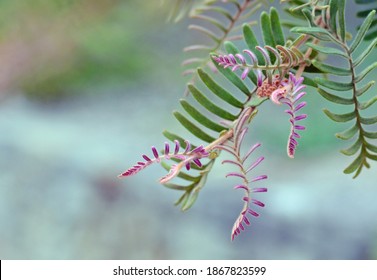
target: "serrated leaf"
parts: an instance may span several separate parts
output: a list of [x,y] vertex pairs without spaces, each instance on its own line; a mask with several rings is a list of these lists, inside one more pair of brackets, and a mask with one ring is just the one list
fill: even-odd
[[363,143],[361,138],[358,138],[356,142],[350,147],[347,149],[345,149],[341,150],[341,154],[342,153],[345,155],[350,156],[355,154],[360,148],[362,144]]
[[342,104],[345,105],[349,105],[354,104],[354,100],[351,98],[346,98],[335,95],[328,92],[320,88],[317,89],[321,96],[330,101],[334,103]]
[[361,152],[356,159],[343,171],[346,174],[350,174],[354,172],[358,167],[362,166],[364,158],[363,154]]
[[357,83],[361,81],[373,70],[377,67],[377,62],[375,62],[371,64],[366,68],[359,74],[355,77],[355,82]]
[[325,64],[316,60],[314,60],[313,59],[312,64],[321,71],[325,73],[341,76],[350,76],[351,74],[351,70],[349,69],[341,68],[331,65]]
[[339,91],[344,91],[351,90],[353,87],[353,83],[349,82],[350,83],[337,82],[329,80],[322,78],[315,78],[315,82],[319,83],[318,84],[328,88],[331,89]]
[[198,69],[198,74],[200,78],[209,89],[216,95],[223,100],[237,108],[243,108],[243,103],[236,99],[232,94],[227,91],[221,86],[216,83],[208,74],[201,69]]
[[357,34],[350,47],[350,52],[353,53],[353,52],[359,45],[362,41],[366,34],[371,24],[376,13],[376,11],[372,10],[365,19],[360,28]]
[[356,123],[355,125],[351,127],[351,128],[344,131],[336,134],[336,137],[343,140],[348,140],[352,138],[359,130],[359,128]]
[[226,78],[246,95],[248,96],[251,94],[248,88],[238,76],[228,68],[224,68],[214,61],[212,57],[212,60],[214,64],[220,73],[222,73]]
[[190,84],[189,83],[188,88],[189,90],[192,94],[195,99],[204,107],[209,111],[222,118],[226,120],[234,121],[238,117],[234,115],[221,108],[213,103],[202,93],[194,86]]
[[272,31],[275,41],[275,45],[271,46],[273,47],[277,45],[281,45],[284,46],[285,44],[285,40],[284,35],[281,24],[278,12],[273,6],[270,11],[271,27]]
[[359,109],[362,110],[369,108],[370,106],[374,104],[377,100],[377,96],[375,96],[369,100],[365,102],[360,103],[358,106]]
[[324,113],[331,119],[336,122],[347,122],[355,118],[356,116],[356,115],[355,111],[349,113],[343,114],[337,114],[333,113],[326,109],[323,109]]
[[348,59],[348,58],[347,54],[340,50],[335,48],[329,47],[320,46],[312,43],[307,43],[306,45],[311,48],[321,53],[327,54],[330,55],[338,55]]
[[173,113],[174,115],[181,124],[190,132],[195,136],[204,141],[209,143],[214,141],[216,139],[215,138],[209,135],[199,128],[189,120],[183,115],[177,111],[174,111]]
[[377,116],[373,117],[369,117],[363,118],[365,117],[360,117],[360,122],[364,124],[369,125],[376,123],[377,123]]

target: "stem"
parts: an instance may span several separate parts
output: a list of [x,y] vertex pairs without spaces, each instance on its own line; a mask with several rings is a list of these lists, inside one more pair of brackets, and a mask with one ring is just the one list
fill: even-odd
[[[238,4],[237,8],[237,12],[232,19],[223,36],[218,40],[216,45],[210,51],[210,53],[215,52],[222,46],[223,42],[227,39],[235,24],[238,20],[242,14],[254,0],[244,0],[243,4],[239,6]],[[198,68],[202,68],[207,65],[210,60],[211,59],[207,58],[198,66]],[[195,83],[197,76],[198,75],[194,75],[196,76],[193,76],[189,83]],[[189,94],[188,93],[188,90],[186,88],[185,95]]]

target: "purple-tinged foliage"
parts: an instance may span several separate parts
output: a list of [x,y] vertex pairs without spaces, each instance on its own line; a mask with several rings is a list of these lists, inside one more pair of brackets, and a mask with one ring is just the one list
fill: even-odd
[[233,226],[231,233],[231,241],[245,229],[245,227],[250,225],[250,221],[248,217],[249,214],[255,217],[260,216],[257,212],[253,210],[251,206],[255,205],[259,207],[265,207],[264,203],[251,197],[251,193],[267,192],[267,188],[250,188],[250,184],[266,179],[268,178],[265,174],[254,178],[250,178],[249,173],[251,171],[256,167],[264,160],[263,155],[250,164],[246,162],[250,156],[261,144],[257,143],[248,150],[244,156],[241,156],[241,146],[248,129],[246,126],[249,122],[254,109],[250,107],[243,110],[240,115],[237,122],[234,126],[233,131],[233,138],[230,140],[215,147],[218,149],[225,151],[231,154],[235,158],[232,160],[225,160],[221,163],[227,163],[236,166],[240,170],[233,172],[229,172],[226,177],[234,176],[242,179],[242,183],[234,187],[234,189],[240,189],[244,191],[243,199],[244,203],[243,207]]
[[284,103],[290,108],[284,111],[290,115],[291,129],[288,140],[287,149],[287,153],[290,158],[294,158],[296,148],[298,144],[297,139],[301,137],[297,131],[305,130],[305,126],[299,125],[298,126],[297,122],[306,118],[307,118],[307,114],[301,114],[297,115],[297,112],[305,106],[307,102],[299,102],[299,100],[307,93],[302,91],[306,86],[302,84],[304,79],[303,77],[297,78],[291,73],[289,73],[289,79],[287,83],[283,82],[283,87],[276,90],[272,93],[270,98],[274,103],[279,104]]
[[179,164],[172,165],[170,170],[168,174],[160,179],[160,183],[166,183],[177,175],[182,167],[186,167],[188,171],[190,168],[190,164],[193,163],[200,167],[202,166],[200,159],[208,157],[209,153],[205,149],[203,146],[199,146],[191,150],[191,145],[189,141],[185,141],[186,146],[183,152],[179,153],[180,148],[181,148],[178,140],[175,140],[174,143],[175,144],[174,149],[170,149],[169,143],[165,142],[164,150],[162,155],[157,151],[156,147],[152,146],[151,149],[154,156],[151,158],[144,154],[142,156],[145,162],[139,162],[118,176],[119,177],[126,177],[131,176],[136,174],[148,166],[154,163],[160,163],[162,159],[168,160],[174,158],[180,160]]
[[243,52],[247,54],[250,58],[252,64],[247,64],[245,57],[241,54],[237,54],[233,55],[233,54],[213,56],[214,61],[218,63],[221,66],[225,68],[230,68],[233,72],[239,69],[243,69],[241,76],[243,80],[248,76],[249,72],[254,68],[257,76],[257,85],[261,87],[263,80],[263,75],[261,70],[257,68],[258,64],[258,60],[256,55],[252,52],[249,50],[244,50]]

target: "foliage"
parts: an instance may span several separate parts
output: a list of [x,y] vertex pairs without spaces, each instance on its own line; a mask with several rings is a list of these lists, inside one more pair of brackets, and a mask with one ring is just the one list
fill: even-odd
[[[216,35],[207,28],[194,25],[190,28],[203,32],[215,42],[215,46],[194,45],[185,50],[203,50],[208,56],[204,58],[191,58],[183,64],[199,64],[200,68],[188,70],[198,79],[193,79],[187,86],[190,95],[180,101],[184,112],[174,111],[174,115],[178,122],[194,136],[206,144],[190,149],[187,140],[175,133],[167,131],[163,132],[167,139],[175,143],[175,153],[170,154],[167,142],[162,156],[153,148],[154,159],[143,156],[146,162],[140,162],[123,173],[121,177],[133,175],[150,164],[164,158],[176,161],[171,165],[163,163],[164,168],[169,171],[168,175],[160,180],[165,186],[184,192],[176,204],[181,204],[182,210],[187,210],[193,205],[205,183],[214,163],[221,153],[229,153],[233,158],[221,162],[237,167],[239,171],[226,174],[242,179],[242,183],[234,188],[246,191],[243,197],[244,205],[234,224],[231,234],[232,241],[250,222],[247,215],[258,216],[256,212],[250,208],[251,204],[264,207],[263,203],[254,198],[254,193],[268,191],[265,187],[254,187],[255,182],[266,179],[266,175],[250,178],[248,173],[263,161],[264,157],[260,157],[249,166],[246,161],[259,144],[253,145],[243,156],[241,146],[249,127],[254,121],[254,116],[268,100],[278,105],[285,104],[290,108],[285,111],[289,115],[291,127],[288,138],[287,153],[290,158],[294,157],[301,136],[298,132],[304,130],[305,126],[297,123],[307,118],[306,114],[297,113],[306,106],[306,101],[302,101],[306,93],[302,91],[306,86],[314,87],[325,100],[351,109],[345,112],[335,113],[327,109],[323,111],[332,121],[341,123],[352,122],[350,128],[336,135],[340,139],[354,142],[349,148],[340,151],[347,156],[356,156],[343,172],[357,177],[365,167],[369,168],[371,160],[377,160],[377,147],[373,141],[377,138],[377,132],[373,131],[373,124],[377,123],[377,117],[370,114],[369,110],[377,100],[377,95],[371,90],[374,84],[370,77],[373,70],[377,67],[377,63],[364,64],[377,44],[377,39],[373,40],[364,51],[360,46],[365,40],[369,39],[370,27],[374,25],[375,11],[370,11],[353,39],[347,29],[345,17],[346,1],[338,0],[281,1],[290,30],[285,29],[280,19],[283,14],[274,7],[278,3],[270,4],[270,9],[261,12],[259,18],[261,41],[249,22],[242,22],[243,53],[234,42],[229,41],[228,34],[245,19],[240,15],[244,13],[254,15],[261,1],[230,1],[205,1],[200,11],[223,15],[224,19],[199,15],[196,5],[190,16],[204,20],[222,30],[223,36]],[[223,86],[217,77],[219,72],[232,86]],[[198,174],[194,176],[182,171],[183,167],[196,170]],[[235,14],[230,13],[228,5],[236,5]],[[184,145],[186,149],[183,154],[178,154],[179,147]],[[171,183],[175,177],[187,183]],[[195,162],[203,158],[208,161],[203,165]],[[209,61],[212,66],[204,70]]]

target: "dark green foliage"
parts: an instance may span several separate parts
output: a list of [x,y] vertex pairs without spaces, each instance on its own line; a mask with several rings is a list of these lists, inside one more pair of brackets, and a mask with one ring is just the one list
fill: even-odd
[[[231,89],[227,90],[208,73],[201,68],[196,69],[196,74],[199,78],[201,83],[200,87],[193,84],[188,84],[188,91],[197,103],[194,105],[187,99],[181,99],[180,102],[184,111],[191,117],[187,117],[183,114],[177,111],[173,113],[179,122],[193,135],[205,142],[210,143],[216,140],[216,136],[229,129],[220,123],[220,120],[227,121],[236,121],[239,116],[227,110],[225,104],[229,105],[240,112],[249,102],[254,95],[256,88],[250,89],[242,79],[229,68],[225,69],[216,63],[215,64],[218,70],[232,85]],[[177,177],[188,182],[188,185],[172,183],[165,183],[166,187],[185,192],[176,203],[176,205],[180,204],[183,211],[189,209],[195,201],[207,178],[208,174],[212,167],[216,156],[200,169],[192,163],[191,168],[200,171],[195,177],[181,171]],[[281,44],[282,52],[291,57],[292,61],[299,61],[303,55],[297,50],[283,48],[285,41],[280,22],[277,10],[272,8],[269,15],[267,12],[262,15],[263,19],[268,25],[270,30],[266,33],[263,27],[262,30],[264,42],[268,42],[274,46],[275,40]],[[255,47],[260,46],[250,25],[246,24],[243,27],[243,33],[246,46],[255,51]],[[184,141],[183,137],[167,131],[163,131],[164,136],[171,141],[178,140],[183,147]],[[238,48],[231,42],[225,42],[224,46],[228,54],[235,54],[240,52]],[[240,92],[247,98],[241,101],[232,94],[236,91]],[[258,106],[267,99],[253,98],[253,105]],[[260,52],[255,52],[263,65],[266,59]],[[255,74],[250,72],[249,77],[255,86],[256,80]],[[276,53],[270,52],[269,60],[276,61]],[[170,166],[164,162],[164,168],[169,170]]]
[[[373,10],[377,10],[377,0],[355,0],[356,3],[361,5],[366,4],[374,4],[369,7],[365,8],[365,10],[359,11],[357,12],[357,16],[363,19],[370,14]],[[374,27],[373,29],[368,30],[368,31],[363,38],[365,40],[371,40],[377,37],[377,30],[375,27],[377,25],[377,19],[374,13],[373,15],[373,19],[371,22],[371,27]],[[361,26],[360,29],[362,28]]]
[[[336,136],[343,140],[349,140],[354,139],[352,145],[348,148],[340,151],[344,154],[348,156],[358,155],[349,166],[343,171],[348,174],[354,172],[354,178],[358,176],[364,166],[369,168],[368,159],[376,160],[376,150],[375,145],[371,144],[367,138],[372,139],[375,133],[366,131],[365,126],[373,124],[377,122],[377,117],[362,117],[363,111],[370,107],[377,101],[377,97],[375,93],[368,101],[360,102],[359,97],[367,93],[374,83],[374,81],[365,82],[371,72],[377,67],[377,63],[372,63],[363,69],[359,70],[361,64],[368,56],[377,44],[377,40],[374,40],[361,54],[356,57],[352,54],[359,48],[360,44],[366,37],[375,15],[375,11],[370,12],[361,26],[357,34],[349,46],[346,40],[345,21],[344,19],[345,1],[337,0],[332,0],[329,2],[330,8],[330,18],[326,29],[319,27],[300,27],[292,28],[292,32],[303,34],[308,34],[320,40],[321,44],[308,42],[307,46],[327,56],[336,56],[340,59],[344,60],[348,66],[343,68],[328,64],[321,61],[314,60],[313,65],[322,71],[333,76],[333,78],[316,78],[315,81],[318,85],[318,92],[328,101],[342,105],[352,106],[354,108],[346,113],[337,114],[325,109],[324,112],[330,119],[336,122],[352,122],[351,127],[343,132],[337,134]],[[331,46],[323,43],[331,41]],[[348,93],[348,97],[344,95]]]

